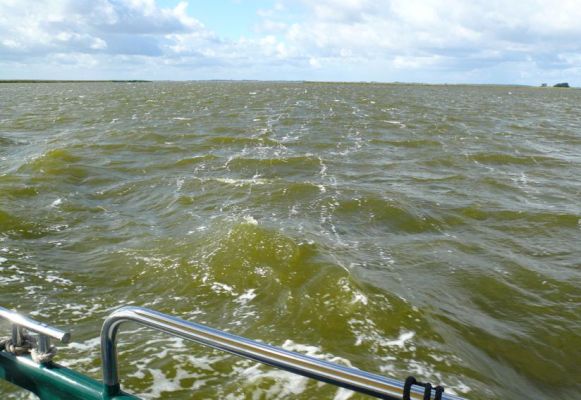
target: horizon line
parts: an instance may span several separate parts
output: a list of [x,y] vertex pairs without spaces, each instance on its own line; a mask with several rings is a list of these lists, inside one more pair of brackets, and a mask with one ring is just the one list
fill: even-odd
[[[456,83],[438,83],[418,82],[412,81],[408,82],[404,81],[328,81],[280,79],[269,79],[265,80],[257,79],[194,79],[188,80],[152,79],[0,79],[0,83],[107,83],[145,83],[168,82],[174,83],[197,82],[260,82],[283,83],[332,84],[374,84],[397,85],[413,85],[436,86],[507,86],[514,87],[551,88],[555,87],[544,82],[538,85],[509,83],[472,83],[468,82]],[[576,88],[574,85],[569,88]]]

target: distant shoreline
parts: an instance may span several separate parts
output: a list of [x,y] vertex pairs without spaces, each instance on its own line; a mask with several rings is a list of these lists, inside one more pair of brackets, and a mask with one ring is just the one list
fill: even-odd
[[0,79],[0,83],[104,83],[108,82],[113,83],[133,83],[154,82],[147,80],[29,80],[25,79],[5,80]]
[[[258,83],[294,83],[314,85],[331,85],[335,84],[348,85],[400,85],[423,86],[469,86],[502,87],[532,88],[547,89],[564,89],[562,88],[550,86],[544,87],[534,85],[499,83],[432,83],[410,82],[390,82],[368,81],[319,81],[297,80],[259,80],[241,79],[237,80],[219,79],[183,80],[81,80],[68,80],[34,79],[0,79],[0,84],[21,83],[164,83],[218,82]],[[581,89],[572,85],[569,89]]]

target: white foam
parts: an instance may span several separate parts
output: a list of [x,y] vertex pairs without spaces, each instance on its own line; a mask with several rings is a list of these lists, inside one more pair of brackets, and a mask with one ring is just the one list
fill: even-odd
[[241,181],[239,180],[238,180],[230,178],[218,178],[215,180],[222,183],[233,184],[237,184]]
[[0,257],[0,264],[1,264],[7,261],[7,259],[3,257]]
[[[239,374],[246,384],[252,384],[256,386],[252,396],[253,399],[280,399],[291,398],[304,392],[311,381],[304,377],[279,370],[270,369],[264,370],[260,364],[247,365],[249,361],[245,360],[238,363],[234,369],[237,374]],[[320,347],[296,343],[290,340],[286,340],[281,347],[287,350],[300,352],[309,356],[351,366],[348,360],[325,353],[324,353]],[[334,400],[348,400],[353,394],[353,392],[339,387],[334,397]],[[265,379],[270,383],[271,379],[274,383],[266,388],[260,382]],[[232,395],[231,398],[237,398]]]
[[50,316],[47,314],[37,310],[34,310],[28,313],[30,314],[28,315],[32,316],[45,318],[49,318]]
[[454,390],[456,389],[462,393],[467,393],[473,390],[469,387],[469,386],[462,382],[458,382],[453,385],[454,386],[448,385],[445,386],[448,392],[453,395],[458,395],[458,393]]
[[249,289],[242,294],[237,298],[233,301],[241,305],[245,305],[256,297],[255,289]]
[[408,364],[408,368],[411,373],[418,376],[425,377],[427,381],[432,381],[439,382],[446,388],[446,392],[454,395],[458,395],[457,391],[464,393],[469,393],[472,389],[464,383],[456,380],[456,379],[452,382],[446,382],[444,376],[436,371],[434,369],[432,366],[426,363],[415,360],[411,360]]
[[353,299],[351,303],[353,304],[358,303],[362,303],[363,305],[367,305],[368,303],[368,299],[366,296],[359,292],[355,292],[354,295]]
[[76,342],[72,342],[67,345],[68,349],[70,349],[84,352],[92,350],[97,349],[100,347],[100,339],[101,338],[97,337],[96,338],[90,339],[80,343]]
[[258,387],[253,394],[253,398],[262,399],[260,398],[276,399],[280,399],[298,395],[305,391],[308,382],[307,378],[284,371],[274,369],[262,370],[260,364],[256,364],[252,366],[244,369],[236,369],[244,378],[246,384],[254,384],[258,381],[265,379],[272,379],[275,383],[266,389]]
[[401,128],[405,128],[406,126],[405,124],[400,121],[394,120],[382,120],[385,122],[389,124],[397,125]]
[[234,288],[231,286],[218,282],[214,282],[211,287],[214,292],[219,293],[234,293]]
[[339,388],[336,393],[333,399],[334,400],[347,400],[353,396],[354,392],[350,390],[343,388]]
[[[344,292],[354,294],[350,304],[362,303],[360,304],[367,305],[368,303],[368,298],[364,294],[360,292],[355,289],[352,289],[350,285],[348,279],[342,278],[339,282],[341,288]],[[348,269],[352,270],[355,265],[354,263],[351,263]]]
[[247,215],[248,216],[244,216],[243,221],[244,219],[244,223],[252,225],[258,225],[258,224],[257,220],[252,217]]
[[20,278],[22,277],[13,276],[9,276],[5,277],[4,276],[0,277],[0,283],[5,283],[20,282],[24,282],[24,279]]
[[322,158],[320,157],[318,157],[321,168],[319,174],[323,177],[327,176],[326,175],[327,167],[325,163],[324,163]]
[[60,205],[61,203],[62,205],[62,200],[63,199],[59,198],[57,199],[51,203],[51,207],[56,207]]
[[266,179],[260,179],[256,177],[251,178],[253,179],[240,179],[224,178],[220,178],[212,179],[215,181],[228,184],[234,185],[239,187],[245,185],[251,184],[256,185],[263,185],[269,183],[270,181]]
[[156,399],[160,398],[162,393],[167,392],[172,392],[177,390],[182,389],[182,385],[181,385],[177,375],[173,380],[169,380],[163,372],[159,369],[147,369],[153,378],[153,382],[151,387],[151,391],[147,393],[145,397]]
[[296,343],[288,338],[282,345],[281,347],[286,350],[301,353],[314,358],[324,359],[331,362],[340,364],[352,367],[351,362],[347,359],[323,352],[321,348],[317,346],[307,345]]
[[72,359],[59,359],[59,364],[61,364],[66,367],[71,368],[77,365],[90,365],[93,361],[94,363],[95,357],[93,356],[90,356],[86,357],[76,357]]
[[[195,372],[187,371],[177,367],[174,376],[170,378],[161,369],[150,368],[150,362],[155,360],[151,358],[142,358],[137,361],[130,362],[130,364],[136,367],[136,371],[128,375],[141,380],[145,378],[150,373],[153,381],[143,397],[149,399],[153,399],[171,397],[170,395],[163,396],[162,393],[171,393],[176,391],[185,389],[192,390],[197,390],[206,385],[206,383],[214,378],[207,379],[209,375],[208,372],[216,372],[211,364],[225,360],[229,356],[205,356],[186,354],[176,354],[172,357],[178,364],[187,364],[196,368],[207,372]],[[194,378],[193,384],[183,385],[183,380]],[[159,339],[147,342],[149,344],[159,342]],[[166,340],[162,340],[163,344],[168,344]],[[161,358],[156,354],[154,359]],[[175,348],[170,342],[171,347]]]
[[415,332],[411,331],[409,332],[404,332],[399,335],[398,339],[385,342],[386,345],[389,346],[404,348],[406,344],[406,342],[413,338],[415,336]]
[[[396,370],[394,364],[391,362],[387,362],[389,363],[380,366],[380,372],[386,375],[392,375],[396,373]],[[388,360],[391,361],[395,360],[395,357],[393,357],[392,360]]]
[[45,278],[46,281],[50,283],[57,283],[67,285],[71,285],[73,281],[63,278],[53,275],[46,275]]
[[262,277],[265,277],[271,274],[272,272],[271,268],[270,267],[258,266],[254,269],[255,274],[256,274]]
[[73,315],[75,318],[69,318],[73,321],[83,320],[88,315],[93,315],[100,310],[102,306],[98,303],[86,304],[75,304],[67,303],[62,310],[65,310],[67,315]]
[[185,181],[185,179],[183,178],[180,178],[176,179],[176,185],[178,190],[181,190]]
[[38,289],[42,289],[42,286],[34,285],[33,286],[29,286],[25,287],[25,289],[27,293],[27,295],[31,296],[32,295],[36,294]]

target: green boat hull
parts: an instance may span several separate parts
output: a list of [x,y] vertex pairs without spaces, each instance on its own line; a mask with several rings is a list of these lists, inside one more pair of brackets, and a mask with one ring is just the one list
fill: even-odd
[[76,372],[53,362],[44,365],[36,363],[28,356],[15,356],[1,350],[0,355],[0,378],[12,383],[35,394],[42,400],[132,400],[140,398],[121,392],[115,396],[105,393],[103,383]]

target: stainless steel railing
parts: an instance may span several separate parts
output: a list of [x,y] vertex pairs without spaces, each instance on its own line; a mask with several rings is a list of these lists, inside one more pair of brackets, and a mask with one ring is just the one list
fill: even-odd
[[64,343],[68,343],[70,340],[70,333],[48,325],[35,320],[12,311],[2,307],[0,307],[0,318],[6,319],[12,323],[12,343],[17,346],[21,346],[25,337],[24,330],[27,330],[38,334],[38,353],[43,354],[48,353],[50,348],[50,339],[52,338]]
[[[251,340],[199,324],[187,321],[152,310],[139,307],[127,306],[114,311],[104,322],[101,334],[101,347],[103,367],[103,378],[107,395],[116,395],[120,389],[116,345],[116,340],[119,328],[125,322],[132,321],[169,334],[222,350],[294,373],[380,398],[396,400],[401,399],[405,385],[400,381],[324,361]],[[410,398],[419,400],[424,399],[424,388],[411,387]],[[442,400],[462,400],[458,397],[444,394]]]

